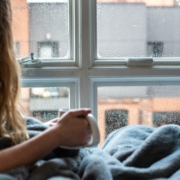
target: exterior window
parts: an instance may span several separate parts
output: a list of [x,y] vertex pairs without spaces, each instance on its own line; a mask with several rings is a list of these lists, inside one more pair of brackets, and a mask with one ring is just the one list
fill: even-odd
[[39,42],[38,45],[39,52],[38,55],[40,58],[52,58],[59,57],[59,50],[58,43],[56,42]]
[[163,43],[161,42],[149,42],[148,45],[148,56],[151,57],[162,57],[163,55]]
[[109,134],[110,133],[115,130],[125,126],[128,124],[128,111],[124,110],[109,110],[105,112],[106,124],[106,138]]
[[154,112],[153,115],[153,123],[155,127],[157,127],[167,124],[176,124],[180,125],[180,112]]

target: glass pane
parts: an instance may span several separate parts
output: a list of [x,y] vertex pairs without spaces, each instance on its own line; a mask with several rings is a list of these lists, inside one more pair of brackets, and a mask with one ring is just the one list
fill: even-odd
[[68,0],[53,0],[49,1],[45,0],[11,0],[12,9],[13,15],[13,29],[14,47],[17,58],[28,57],[32,51],[36,57],[39,57],[44,59],[49,58],[60,58],[64,57],[68,54],[69,50],[69,36],[68,31],[69,33],[68,24]]
[[115,86],[98,87],[98,124],[100,129],[101,139],[100,145],[101,145],[110,132],[127,125],[140,124],[146,125],[154,127],[158,127],[167,124],[180,124],[180,86]]
[[97,57],[101,58],[106,57],[180,57],[180,12],[178,6],[180,5],[180,1],[170,0],[163,1],[161,0],[97,0]]
[[45,122],[58,116],[58,110],[62,108],[63,109],[69,109],[70,107],[70,88],[68,87],[39,87],[37,88],[21,88],[21,92],[20,97],[22,106],[20,110],[20,111],[23,115],[28,116],[34,117],[38,119],[43,122]]

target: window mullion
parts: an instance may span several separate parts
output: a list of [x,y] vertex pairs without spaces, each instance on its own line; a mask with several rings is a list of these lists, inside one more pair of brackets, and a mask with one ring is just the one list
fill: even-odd
[[97,60],[97,27],[96,29],[97,23],[97,13],[96,8],[97,8],[96,4],[96,0],[89,0],[89,28],[90,43],[90,47],[89,52],[90,50],[90,56],[89,67],[92,67],[94,65],[95,61],[96,58]]
[[80,84],[80,107],[90,107],[90,98],[91,100],[90,93],[90,85],[89,70],[91,57],[91,53],[90,48],[91,50],[91,46],[90,25],[90,1],[88,0],[80,0],[79,3],[81,9],[80,18],[81,40],[81,66],[82,70]]
[[81,32],[79,22],[80,24],[80,20],[79,20],[81,12],[79,5],[79,1],[70,0],[69,3],[69,22],[70,40],[70,59],[73,59],[75,61],[75,65],[79,67],[80,65],[80,46],[81,48],[80,41],[80,36]]

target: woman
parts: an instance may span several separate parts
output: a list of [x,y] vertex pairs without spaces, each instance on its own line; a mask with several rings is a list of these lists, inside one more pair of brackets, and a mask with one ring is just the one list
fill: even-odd
[[86,144],[90,140],[91,132],[88,123],[85,118],[86,115],[91,112],[89,109],[85,109],[73,110],[67,112],[60,118],[56,118],[51,122],[58,122],[50,128],[34,138],[28,139],[28,134],[26,129],[26,125],[25,121],[20,114],[17,109],[17,105],[19,100],[20,82],[19,74],[20,70],[16,61],[13,49],[12,26],[12,13],[11,11],[10,0],[0,0],[0,136],[3,137],[10,138],[12,142],[12,147],[5,149],[0,151],[0,172],[4,172],[16,167],[23,165],[27,165],[35,162],[55,148],[59,146],[81,146]]

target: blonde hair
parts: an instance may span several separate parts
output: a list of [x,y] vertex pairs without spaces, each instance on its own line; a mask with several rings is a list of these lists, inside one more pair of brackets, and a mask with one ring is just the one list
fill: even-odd
[[25,121],[20,114],[17,109],[17,106],[19,102],[20,80],[20,70],[17,62],[15,58],[15,56],[13,48],[12,25],[12,12],[10,2],[10,0],[0,0],[0,136],[2,137],[6,137],[11,138],[12,142],[12,144],[17,144],[23,141],[28,138]]

